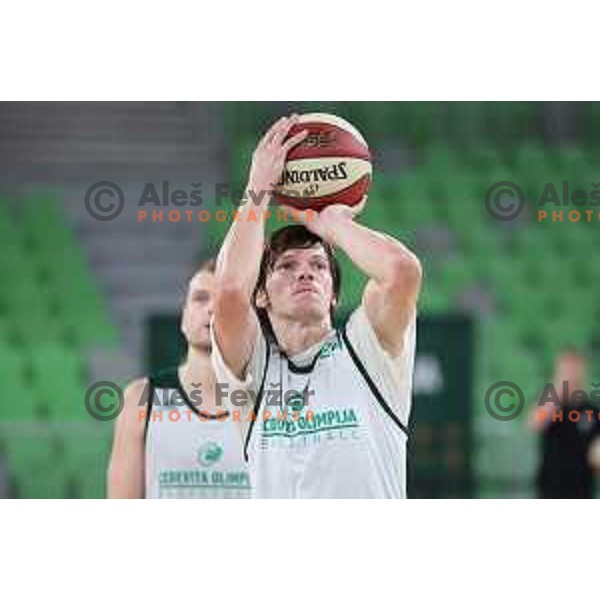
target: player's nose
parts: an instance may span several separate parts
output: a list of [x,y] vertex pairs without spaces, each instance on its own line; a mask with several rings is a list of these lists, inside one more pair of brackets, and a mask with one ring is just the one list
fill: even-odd
[[299,278],[301,281],[310,280],[310,281],[314,280],[314,274],[310,268],[310,267],[306,266],[302,268],[301,268],[299,272]]

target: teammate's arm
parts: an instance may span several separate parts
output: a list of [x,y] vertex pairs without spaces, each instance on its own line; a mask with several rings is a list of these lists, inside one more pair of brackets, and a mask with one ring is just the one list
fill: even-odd
[[328,242],[341,248],[358,268],[366,274],[369,278],[363,297],[363,303],[367,317],[373,328],[382,347],[392,356],[401,354],[405,330],[410,321],[415,315],[417,299],[421,283],[422,273],[420,260],[398,240],[353,221],[351,209],[341,205],[333,205],[323,210],[315,219],[304,219],[306,226]]
[[139,379],[132,382],[126,389],[124,393],[124,407],[115,424],[113,443],[107,479],[108,498],[144,498],[145,443],[144,439],[146,419],[140,417],[147,408],[148,383],[146,379]]
[[283,142],[297,119],[296,115],[280,119],[274,124],[259,143],[254,152],[246,194],[247,201],[240,209],[228,232],[217,259],[217,291],[214,305],[213,326],[214,335],[224,362],[235,376],[243,380],[251,356],[258,326],[258,321],[252,306],[252,296],[258,279],[265,238],[264,230],[270,192],[279,179],[289,150],[306,136],[306,132],[302,132]]

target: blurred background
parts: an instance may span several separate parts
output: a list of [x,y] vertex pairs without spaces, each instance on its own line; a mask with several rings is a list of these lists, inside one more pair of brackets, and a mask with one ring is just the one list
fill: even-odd
[[[188,102],[42,103],[1,103],[0,109],[0,381],[0,497],[43,498],[103,497],[112,423],[94,421],[84,408],[85,390],[94,382],[109,380],[121,385],[153,368],[178,361],[182,346],[178,330],[178,312],[188,279],[201,260],[216,254],[228,223],[168,221],[167,210],[232,209],[229,203],[216,207],[215,184],[229,182],[232,197],[243,189],[253,147],[274,119],[291,112],[332,112],[352,122],[365,136],[373,152],[374,182],[361,221],[403,240],[423,261],[425,277],[420,301],[409,494],[413,497],[532,497],[538,454],[538,436],[526,426],[528,409],[511,421],[496,421],[485,408],[485,392],[495,381],[510,380],[520,385],[529,403],[553,377],[553,362],[563,347],[574,346],[589,355],[589,381],[600,381],[595,354],[598,342],[600,261],[595,260],[599,222],[538,221],[536,205],[547,182],[591,191],[600,157],[600,103],[524,102],[328,102],[192,103]],[[516,219],[504,222],[493,219],[485,208],[485,191],[496,181],[514,181],[525,191],[526,207]],[[138,221],[139,202],[147,183],[161,194],[166,180],[168,191],[202,189],[203,206],[143,206],[147,211],[164,209],[163,222]],[[85,209],[86,190],[99,181],[117,183],[125,198],[124,210],[113,220],[97,220]],[[365,280],[342,259],[344,270],[340,319],[358,304]]]

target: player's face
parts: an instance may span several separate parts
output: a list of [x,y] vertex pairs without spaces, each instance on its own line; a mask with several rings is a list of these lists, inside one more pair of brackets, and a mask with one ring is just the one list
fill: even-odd
[[209,325],[213,310],[212,300],[214,296],[215,284],[215,275],[207,271],[201,271],[194,276],[190,282],[185,305],[183,310],[181,330],[189,345],[206,352],[210,351],[210,336]]
[[333,297],[333,282],[327,254],[320,244],[313,247],[304,249],[291,249],[284,252],[276,260],[266,282],[266,288],[269,305],[269,311],[275,315],[284,318],[309,322],[323,319],[329,315]]
[[558,363],[558,377],[559,381],[568,381],[577,384],[581,384],[585,378],[585,361],[579,356],[570,353],[559,356]]

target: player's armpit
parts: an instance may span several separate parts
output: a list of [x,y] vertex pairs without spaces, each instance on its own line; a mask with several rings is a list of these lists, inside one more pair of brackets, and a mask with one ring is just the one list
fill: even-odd
[[107,485],[107,498],[144,498],[145,445],[146,411],[148,410],[149,386],[148,380],[144,378],[133,381],[126,389],[124,393],[124,407],[115,424],[112,449],[108,470]]
[[369,280],[365,289],[363,300],[366,314],[381,345],[392,357],[399,356],[402,352],[402,347],[406,328],[415,316],[416,306],[422,278],[422,272],[420,263],[416,257],[399,260],[394,270],[394,275],[386,281]]

